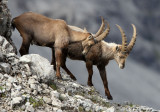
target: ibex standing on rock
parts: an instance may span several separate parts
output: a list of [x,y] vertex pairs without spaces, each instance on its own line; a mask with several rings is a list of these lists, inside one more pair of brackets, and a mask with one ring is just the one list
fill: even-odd
[[[82,42],[83,54],[86,54],[90,48],[91,46],[105,38],[106,34],[106,32],[101,32],[103,28],[104,23],[103,22],[104,20],[102,19],[102,23],[101,27],[95,36],[90,33],[86,32],[82,32],[74,30],[69,27],[64,20],[47,18],[47,17],[44,16],[36,13],[30,12],[28,12],[16,17],[12,20],[12,24],[13,28],[15,27],[19,32],[23,39],[23,41],[20,50],[19,50],[21,55],[23,55],[28,54],[30,43],[35,44],[41,46],[46,46],[51,48],[55,51],[56,67],[56,76],[59,78],[61,78],[60,70],[60,66],[62,66],[64,58],[63,54],[68,46],[70,44],[74,42]],[[98,34],[102,33],[101,34],[101,35]]]
[[[77,60],[82,60],[86,62],[86,67],[88,71],[89,76],[88,79],[88,84],[89,86],[93,86],[92,81],[93,69],[93,65],[96,65],[100,73],[100,75],[104,85],[105,93],[108,99],[112,100],[113,99],[111,95],[108,87],[108,83],[106,75],[106,71],[105,67],[109,62],[109,61],[114,59],[118,64],[119,66],[119,68],[123,69],[125,66],[125,61],[127,57],[132,49],[135,43],[136,39],[136,28],[132,23],[133,31],[133,36],[129,44],[130,45],[127,45],[127,41],[126,36],[124,32],[120,26],[118,24],[117,26],[119,29],[121,33],[122,37],[122,45],[117,44],[113,43],[108,43],[104,41],[101,41],[91,47],[88,53],[84,56],[82,53],[83,49],[82,44],[81,42],[74,43],[69,45],[68,48],[68,56],[70,59]],[[110,25],[106,26],[109,27],[109,26]]]

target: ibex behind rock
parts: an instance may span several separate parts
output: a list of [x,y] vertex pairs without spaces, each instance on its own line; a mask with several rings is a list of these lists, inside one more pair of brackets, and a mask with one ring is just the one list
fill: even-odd
[[23,55],[28,54],[30,43],[35,44],[41,46],[46,46],[54,49],[55,50],[56,66],[56,76],[59,78],[61,78],[60,70],[60,66],[62,65],[64,58],[63,54],[70,43],[82,41],[83,53],[86,54],[92,45],[93,45],[97,42],[100,41],[105,38],[105,37],[108,33],[108,31],[104,31],[102,34],[101,31],[104,27],[104,21],[102,18],[102,23],[101,27],[95,36],[90,33],[86,32],[82,32],[74,30],[69,27],[68,26],[64,20],[47,18],[47,17],[44,16],[36,13],[31,12],[27,12],[17,17],[12,20],[12,26],[16,28],[19,32],[23,39],[23,41],[20,50],[19,50],[21,55]]
[[[91,47],[87,55],[83,56],[82,54],[83,48],[81,42],[74,43],[69,45],[68,48],[68,56],[70,59],[77,60],[82,60],[86,62],[86,67],[88,71],[89,76],[88,79],[88,84],[89,86],[93,86],[92,81],[93,69],[93,65],[96,65],[100,73],[100,75],[104,85],[105,93],[107,95],[108,99],[112,100],[113,99],[111,95],[108,87],[108,83],[106,75],[106,71],[105,67],[109,62],[109,61],[114,59],[117,63],[120,66],[118,67],[122,69],[125,67],[125,63],[126,59],[133,47],[135,43],[136,39],[136,28],[132,23],[133,31],[133,36],[128,46],[127,45],[126,37],[125,34],[120,26],[118,24],[117,26],[119,29],[121,33],[122,37],[122,45],[113,43],[108,43],[104,41],[99,42]],[[68,71],[67,72],[68,74]]]

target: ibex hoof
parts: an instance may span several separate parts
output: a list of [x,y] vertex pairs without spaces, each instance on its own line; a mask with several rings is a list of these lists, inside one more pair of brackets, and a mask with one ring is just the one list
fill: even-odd
[[74,77],[76,76],[70,76],[72,80],[73,79],[74,81],[78,80]]
[[62,80],[63,80],[61,76],[57,76],[57,79]]
[[92,86],[94,85],[90,82],[88,82],[88,86]]
[[110,96],[107,96],[108,100],[113,100],[113,98],[110,94]]

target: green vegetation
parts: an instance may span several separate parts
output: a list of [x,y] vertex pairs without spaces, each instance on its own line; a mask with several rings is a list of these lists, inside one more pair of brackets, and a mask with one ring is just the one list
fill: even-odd
[[[0,93],[0,97],[6,97],[6,93]],[[1,91],[4,89],[1,85],[0,88]]]
[[133,104],[131,103],[128,105],[131,107],[133,107]]
[[98,101],[98,100],[97,96],[92,96],[91,101],[95,103],[99,102]]
[[79,106],[78,110],[79,108],[79,112],[84,112],[84,110],[82,106]]
[[30,104],[32,104],[34,108],[38,107],[43,105],[43,101],[44,100],[40,99],[38,101],[32,97],[30,97],[29,100]]
[[6,94],[4,93],[0,93],[0,97],[6,97]]
[[3,88],[4,87],[0,86],[0,90],[3,90]]
[[54,90],[57,90],[57,87],[55,83],[53,82],[49,82],[49,86]]
[[95,93],[95,90],[94,89],[90,89],[92,90],[88,91],[88,94],[91,95]]
[[112,106],[111,105],[110,102],[102,102],[102,105],[108,108]]

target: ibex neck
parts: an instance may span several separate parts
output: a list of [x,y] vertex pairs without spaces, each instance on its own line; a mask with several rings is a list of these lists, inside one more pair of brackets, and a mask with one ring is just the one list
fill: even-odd
[[83,32],[77,31],[70,29],[70,37],[71,41],[70,39],[71,42],[76,42],[84,40],[90,35],[89,33],[85,33]]
[[105,56],[105,59],[109,60],[113,60],[114,58],[115,48],[117,44],[113,43],[108,43],[104,41],[102,41],[102,46],[103,54],[102,54],[104,58]]

